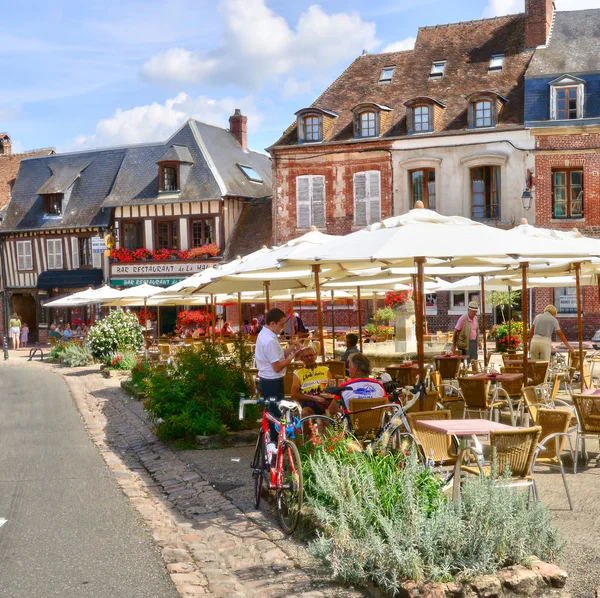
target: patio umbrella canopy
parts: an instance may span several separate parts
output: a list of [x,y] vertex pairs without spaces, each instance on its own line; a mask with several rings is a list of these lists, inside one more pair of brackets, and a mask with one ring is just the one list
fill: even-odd
[[120,292],[119,296],[104,302],[104,305],[109,306],[139,306],[146,305],[148,298],[161,292],[164,288],[144,283],[141,285],[126,289]]
[[89,289],[75,293],[66,297],[44,304],[45,307],[73,307],[95,303],[101,303],[105,301],[121,297],[121,292],[107,285],[105,285],[96,289]]

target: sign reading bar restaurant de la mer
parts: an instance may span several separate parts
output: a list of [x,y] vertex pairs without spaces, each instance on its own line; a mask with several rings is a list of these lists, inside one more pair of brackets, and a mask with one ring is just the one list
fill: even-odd
[[125,277],[145,275],[153,275],[167,277],[174,275],[190,275],[204,270],[211,266],[211,263],[188,262],[175,262],[165,261],[163,262],[115,263],[111,264],[111,277]]

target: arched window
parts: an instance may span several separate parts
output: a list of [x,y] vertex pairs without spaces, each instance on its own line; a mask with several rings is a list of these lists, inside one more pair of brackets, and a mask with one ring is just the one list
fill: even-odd
[[493,126],[492,101],[488,99],[482,99],[474,102],[474,125],[476,128],[483,127],[489,127]]
[[321,130],[320,117],[315,115],[309,115],[304,118],[304,141],[321,141]]
[[366,111],[359,114],[359,131],[360,137],[372,137],[377,136],[377,113],[370,111]]

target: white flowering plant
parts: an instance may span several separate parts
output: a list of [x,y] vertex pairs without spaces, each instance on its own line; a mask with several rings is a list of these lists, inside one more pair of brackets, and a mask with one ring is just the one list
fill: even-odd
[[108,316],[93,326],[90,330],[88,337],[88,344],[94,358],[103,361],[110,355],[117,352],[130,351],[138,351],[143,345],[143,330],[139,323],[137,316],[133,313],[127,313],[119,308],[110,312]]

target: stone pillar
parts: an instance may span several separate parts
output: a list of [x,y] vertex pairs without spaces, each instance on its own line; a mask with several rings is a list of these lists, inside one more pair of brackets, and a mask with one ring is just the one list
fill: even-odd
[[415,331],[415,313],[414,302],[411,300],[393,309],[396,313],[395,324],[395,351],[399,353],[405,353],[416,352],[417,349]]

